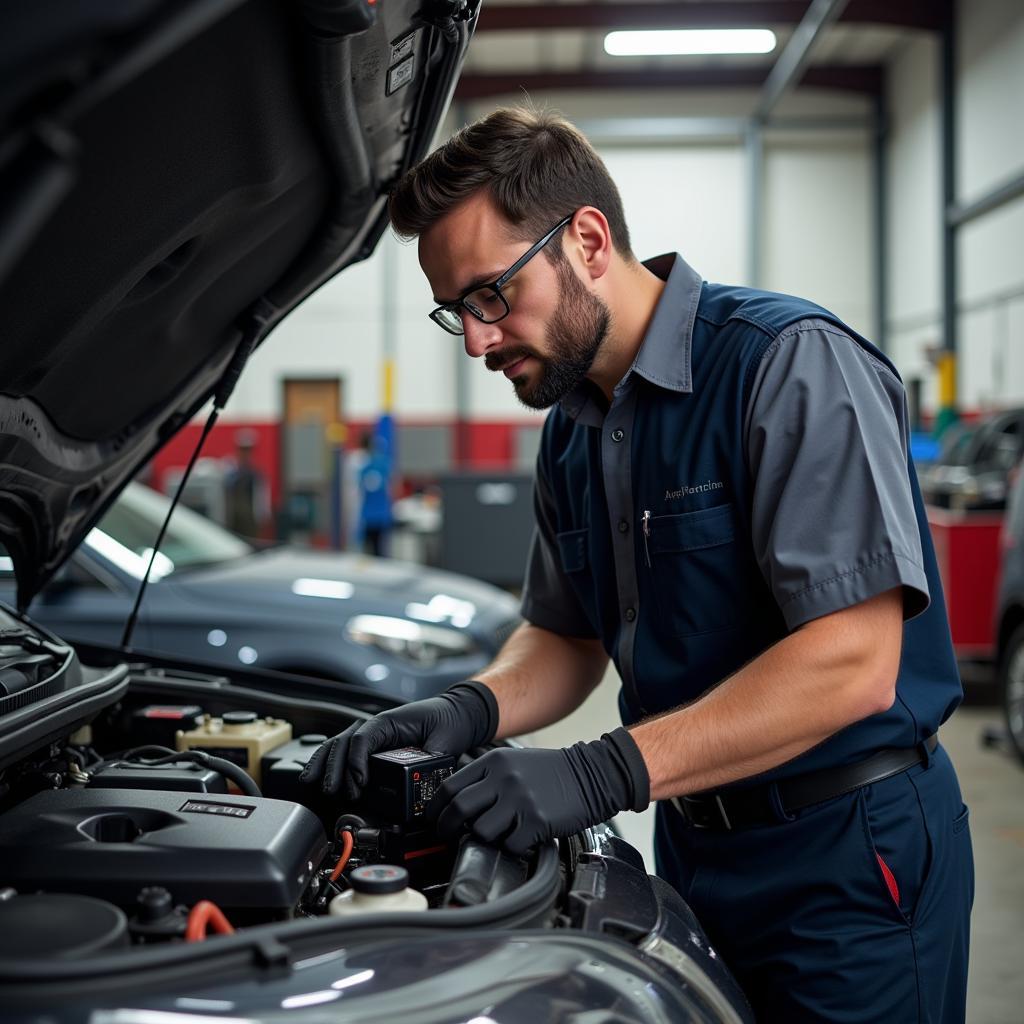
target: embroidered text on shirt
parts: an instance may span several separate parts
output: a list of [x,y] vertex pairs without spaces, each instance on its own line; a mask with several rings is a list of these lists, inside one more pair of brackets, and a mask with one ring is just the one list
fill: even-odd
[[678,489],[674,490],[666,490],[665,495],[665,500],[671,500],[685,497],[692,494],[703,493],[723,489],[725,484],[721,481],[715,481],[709,480],[695,486],[683,485]]

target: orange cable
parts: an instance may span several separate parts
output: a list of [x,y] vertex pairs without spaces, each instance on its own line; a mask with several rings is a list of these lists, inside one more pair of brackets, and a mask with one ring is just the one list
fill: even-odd
[[192,907],[188,916],[185,935],[186,941],[191,942],[202,941],[206,938],[207,926],[211,925],[218,934],[233,934],[235,930],[218,906],[211,901],[201,900]]
[[350,830],[346,829],[341,832],[342,852],[338,861],[330,877],[332,883],[337,880],[347,863],[352,852],[354,844],[353,836]]

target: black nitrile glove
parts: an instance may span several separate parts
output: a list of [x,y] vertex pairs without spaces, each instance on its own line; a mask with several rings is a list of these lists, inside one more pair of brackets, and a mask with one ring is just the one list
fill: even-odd
[[497,749],[489,752],[445,781],[427,807],[427,816],[436,820],[436,831],[443,840],[453,837],[465,826],[483,842],[500,844],[508,852],[519,857],[536,844],[555,837],[564,837],[605,820],[622,810],[644,810],[650,802],[650,781],[645,762],[632,736],[622,727],[595,740],[560,749]]
[[300,777],[301,782],[313,784],[319,781],[325,794],[338,795],[344,786],[346,798],[357,799],[367,780],[368,762],[370,754],[412,746],[434,753],[458,756],[472,748],[489,742],[496,734],[498,723],[498,705],[492,692],[483,683],[473,680],[456,684],[438,696],[414,702],[382,713],[364,722],[355,723],[340,734],[324,742],[313,755]]

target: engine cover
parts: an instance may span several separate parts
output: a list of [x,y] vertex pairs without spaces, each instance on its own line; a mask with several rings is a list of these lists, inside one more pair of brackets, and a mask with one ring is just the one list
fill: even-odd
[[163,885],[177,902],[189,904],[208,898],[221,907],[287,909],[295,906],[328,848],[321,822],[307,809],[294,803],[246,796],[142,790],[46,790],[0,816],[0,878],[23,893],[39,890],[97,896],[131,908],[141,887]]

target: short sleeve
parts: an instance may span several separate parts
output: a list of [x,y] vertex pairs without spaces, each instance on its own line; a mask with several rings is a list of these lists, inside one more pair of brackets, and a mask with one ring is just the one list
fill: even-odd
[[907,461],[908,419],[904,389],[893,371],[833,324],[823,320],[805,320],[786,329],[765,352],[754,379],[746,419],[747,460],[753,481],[752,539],[759,564],[790,630],[817,617],[855,605],[896,586],[903,586],[905,619],[921,613],[929,604],[929,595]]
[[563,569],[556,537],[554,503],[539,460],[534,488],[535,526],[527,561],[521,607],[522,617],[532,624],[562,635],[584,638],[597,638],[596,633]]

